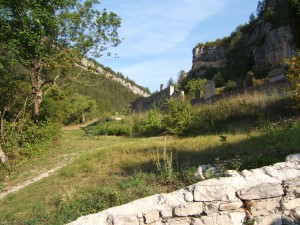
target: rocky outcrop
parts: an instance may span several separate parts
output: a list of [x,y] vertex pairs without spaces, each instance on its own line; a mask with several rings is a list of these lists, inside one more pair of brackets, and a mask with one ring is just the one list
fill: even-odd
[[255,66],[262,68],[267,68],[269,69],[279,67],[284,65],[284,58],[290,58],[295,52],[295,48],[293,42],[293,36],[291,30],[289,26],[285,26],[274,29],[270,31],[265,34],[266,36],[264,41],[262,45],[253,48],[253,54],[255,62]]
[[134,225],[152,224],[153,225],[231,225],[254,224],[268,225],[272,224],[285,225],[300,224],[300,154],[287,157],[286,162],[278,163],[274,165],[252,170],[245,170],[240,173],[234,172],[234,177],[224,177],[205,180],[185,188],[168,194],[160,194],[134,201],[125,205],[116,207],[94,214],[82,217],[71,223],[69,225]]
[[[290,26],[283,26],[275,28],[269,23],[260,20],[250,33],[243,33],[242,44],[245,48],[240,50],[245,50],[245,55],[252,57],[254,64],[248,66],[265,71],[269,71],[274,68],[282,67],[284,64],[284,59],[289,58],[296,53],[293,37]],[[195,71],[197,76],[203,76],[207,68],[226,68],[231,61],[227,58],[230,44],[230,37],[228,41],[224,41],[220,44],[216,43],[214,46],[205,44],[201,44],[193,49],[193,60],[192,71]]]
[[199,46],[193,49],[193,61],[192,70],[196,70],[200,68],[211,67],[221,67],[226,65],[226,56],[225,58],[226,51],[226,47],[224,46],[213,46],[199,45]]

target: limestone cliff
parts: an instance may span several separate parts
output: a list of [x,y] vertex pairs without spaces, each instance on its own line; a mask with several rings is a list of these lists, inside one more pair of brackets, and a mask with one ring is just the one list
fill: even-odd
[[236,80],[240,78],[244,78],[249,70],[252,70],[258,77],[262,77],[266,76],[268,71],[283,66],[285,58],[289,58],[296,53],[296,46],[299,42],[292,18],[293,16],[291,10],[289,12],[290,2],[281,0],[274,1],[270,0],[266,1],[268,7],[263,14],[247,24],[238,26],[234,32],[228,37],[211,42],[203,43],[198,44],[193,50],[193,64],[189,76],[196,77],[202,76],[212,80],[216,72],[220,72],[225,80]]
[[[273,29],[272,24],[261,21],[253,31],[244,35],[242,41],[244,45],[248,47],[248,52],[244,53],[253,58],[253,63],[249,64],[250,69],[254,68],[268,71],[270,69],[282,66],[285,58],[290,58],[296,51],[296,50],[290,26],[283,26]],[[205,75],[206,68],[226,68],[230,62],[230,42],[228,41],[220,45],[208,46],[205,44],[201,44],[193,49],[193,60],[192,71],[197,71],[197,75],[200,76]]]

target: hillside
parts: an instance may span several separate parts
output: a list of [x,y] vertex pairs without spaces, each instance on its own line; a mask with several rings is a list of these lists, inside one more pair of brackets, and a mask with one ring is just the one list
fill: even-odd
[[92,82],[88,82],[94,84],[89,86],[73,84],[74,91],[82,95],[87,96],[96,101],[98,111],[101,113],[112,112],[112,113],[119,112],[127,108],[130,104],[134,100],[141,96],[145,97],[149,96],[150,91],[148,89],[138,85],[133,81],[127,78],[127,79],[121,74],[114,71],[110,68],[102,65],[96,62],[83,58],[81,61],[81,65],[77,65],[77,70],[82,70],[82,72],[85,76],[83,77],[94,77]]
[[296,53],[296,48],[299,47],[299,32],[297,27],[299,27],[299,16],[297,3],[292,1],[278,0],[267,0],[259,2],[257,9],[257,16],[250,15],[249,22],[236,28],[229,37],[222,38],[212,42],[200,43],[193,49],[193,64],[188,76],[188,80],[200,77],[215,81],[217,86],[221,86],[229,80],[236,80],[240,79],[244,80],[249,70],[254,74],[255,78],[263,78],[267,76],[269,71],[275,68],[284,66],[284,59],[289,58]]

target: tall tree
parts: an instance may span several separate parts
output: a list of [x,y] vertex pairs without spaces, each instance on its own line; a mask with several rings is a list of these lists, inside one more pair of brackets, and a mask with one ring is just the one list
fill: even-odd
[[[0,0],[0,43],[2,51],[14,58],[28,69],[34,104],[34,112],[35,121],[39,122],[40,104],[42,100],[44,87],[48,84],[53,84],[58,78],[67,78],[74,63],[82,57],[87,55],[91,56],[98,57],[111,46],[117,46],[120,42],[117,31],[120,26],[121,22],[120,18],[114,13],[108,12],[104,8],[101,12],[95,8],[100,4],[99,0]],[[0,60],[0,69],[2,64]]]

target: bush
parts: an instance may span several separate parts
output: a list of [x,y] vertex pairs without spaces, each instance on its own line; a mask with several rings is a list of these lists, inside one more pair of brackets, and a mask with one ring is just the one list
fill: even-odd
[[131,129],[130,124],[128,124],[123,121],[106,121],[104,122],[100,122],[94,129],[94,134],[97,135],[106,135],[123,136],[127,136],[131,135]]
[[167,111],[163,119],[163,123],[167,131],[172,134],[178,135],[182,135],[188,132],[188,129],[193,121],[194,120],[193,109],[191,105],[187,100],[181,99],[170,99],[167,103]]
[[60,127],[57,125],[45,122],[41,123],[37,125],[29,118],[24,118],[16,122],[6,123],[5,126],[6,127],[3,138],[3,147],[4,151],[10,160],[17,161],[21,160],[25,158],[29,158],[34,157],[45,151],[50,147],[52,143],[60,134],[59,129]]
[[292,59],[288,60],[286,60],[287,65],[289,66],[288,75],[288,79],[291,81],[292,85],[292,90],[293,92],[292,97],[295,101],[297,103],[297,107],[300,108],[300,55],[300,51],[298,56],[293,56]]

